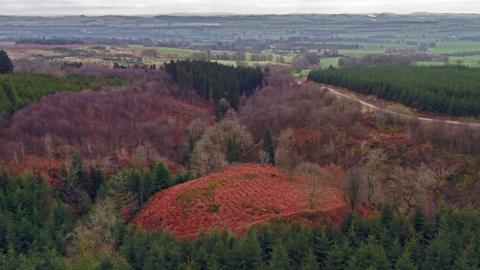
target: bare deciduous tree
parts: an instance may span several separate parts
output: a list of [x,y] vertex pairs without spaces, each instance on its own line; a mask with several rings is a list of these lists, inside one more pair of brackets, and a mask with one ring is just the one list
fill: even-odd
[[429,165],[422,164],[419,168],[415,169],[409,168],[395,167],[390,174],[388,180],[385,185],[385,191],[388,201],[399,210],[409,215],[416,207],[423,207],[429,203],[433,202],[435,204],[438,199],[440,190],[442,186],[446,181],[448,176],[453,172],[453,168],[447,166],[442,161],[436,161]]
[[253,146],[253,140],[251,135],[243,125],[241,125],[237,117],[229,112],[223,120],[212,127],[208,128],[199,141],[195,143],[195,146],[192,154],[190,166],[190,172],[193,176],[198,177],[220,169],[227,165],[226,154],[227,146],[229,138],[235,138],[235,142],[240,154],[240,158]]
[[309,162],[305,162],[298,165],[295,169],[295,173],[300,176],[307,189],[308,200],[310,209],[313,210],[316,208],[316,203],[317,199],[318,191],[322,183],[322,178],[326,177],[324,172],[322,168],[317,164]]
[[74,244],[67,249],[70,256],[76,256],[85,253],[102,251],[110,253],[114,248],[114,239],[113,232],[118,218],[116,213],[118,211],[113,200],[107,198],[95,204],[84,221],[74,228],[70,236]]
[[347,172],[346,182],[344,185],[342,190],[344,198],[347,203],[352,211],[356,209],[359,205],[361,203],[365,200],[365,186],[362,180],[362,178],[358,169],[352,169]]
[[289,128],[283,131],[282,131],[278,139],[276,155],[275,159],[278,165],[286,170],[290,179],[292,179],[294,170],[296,166],[301,160],[299,156],[298,151],[296,148],[295,142],[294,131]]
[[378,202],[381,202],[380,196],[381,181],[385,180],[386,176],[386,155],[382,149],[376,149],[370,152],[369,152],[366,158],[367,161],[362,169],[362,176],[365,177],[367,188],[367,202],[372,205],[374,205]]
[[454,171],[454,167],[440,160],[436,160],[428,165],[422,164],[419,169],[419,182],[423,185],[426,192],[427,192],[426,196],[430,197],[433,203],[436,204],[440,196],[441,189],[446,183],[448,178]]

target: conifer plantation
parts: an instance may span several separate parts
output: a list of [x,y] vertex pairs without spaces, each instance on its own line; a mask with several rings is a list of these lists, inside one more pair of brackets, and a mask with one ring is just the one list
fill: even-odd
[[241,96],[250,96],[254,92],[256,88],[261,87],[263,83],[263,73],[259,67],[255,68],[245,67],[235,67],[222,65],[217,63],[202,61],[188,61],[173,61],[164,65],[166,72],[170,74],[175,82],[188,91],[193,91],[197,92],[199,96],[206,100],[210,101],[215,105],[217,112],[222,109],[221,99],[226,99],[230,108],[239,109]]
[[463,66],[415,66],[405,65],[401,66],[356,67],[341,69],[327,69],[310,72],[308,79],[314,81],[344,87],[368,95],[373,95],[383,99],[399,102],[405,105],[424,111],[459,116],[480,116],[480,106],[480,68],[471,68]]

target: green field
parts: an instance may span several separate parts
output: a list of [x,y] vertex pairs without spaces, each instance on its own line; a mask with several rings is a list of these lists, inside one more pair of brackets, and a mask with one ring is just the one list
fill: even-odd
[[177,48],[163,47],[159,47],[155,48],[160,55],[176,55],[176,56],[181,58],[193,56],[191,55],[194,53],[199,51],[188,49]]
[[427,52],[434,54],[443,54],[460,52],[475,51],[480,51],[480,41],[472,41],[454,40],[456,41],[439,42],[437,43],[435,48],[430,48]]
[[353,57],[359,57],[370,54],[381,54],[385,52],[385,49],[377,48],[359,48],[361,49],[353,50],[338,50],[338,52],[341,56],[342,55]]
[[194,50],[190,49],[179,48],[167,47],[147,47],[136,45],[128,45],[128,49],[129,48],[136,50],[141,51],[149,49],[155,49],[161,58],[161,56],[167,56],[172,57],[170,56],[181,58],[186,58],[192,56],[192,54],[199,51]]
[[294,78],[298,78],[307,77],[308,75],[311,71],[310,69],[306,69],[302,70],[297,70],[292,72],[292,77]]
[[339,49],[339,54],[348,56],[357,57],[366,55],[371,54],[381,54],[385,52],[388,48],[401,49],[408,48],[409,46],[405,44],[389,43],[359,43],[362,47],[358,49],[340,50]]
[[480,55],[473,55],[475,56],[457,57],[450,57],[449,59],[449,63],[452,64],[458,64],[473,67],[480,67]]
[[320,61],[320,67],[325,68],[329,68],[330,66],[334,67],[338,67],[338,63],[340,58],[338,57],[331,57],[327,58],[321,58]]
[[415,62],[416,65],[421,66],[442,66],[447,64],[452,65],[459,65],[471,67],[480,67],[480,55],[475,55],[473,56],[457,57],[451,56],[453,57],[449,57],[448,63],[447,63],[440,61],[419,61]]
[[419,61],[415,62],[416,65],[421,66],[441,66],[445,65],[445,62],[437,61]]

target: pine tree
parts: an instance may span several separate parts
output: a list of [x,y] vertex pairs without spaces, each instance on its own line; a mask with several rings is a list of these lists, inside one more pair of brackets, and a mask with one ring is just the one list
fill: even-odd
[[261,258],[261,249],[259,241],[258,241],[256,233],[249,232],[247,236],[242,240],[243,243],[242,248],[242,252],[243,258],[242,263],[243,269],[247,270],[254,269],[259,269],[262,263]]
[[355,254],[351,258],[349,265],[349,269],[375,269],[379,270],[384,269],[386,270],[389,269],[389,262],[387,257],[384,252],[383,247],[369,240],[369,243],[361,245],[357,250]]
[[8,55],[4,50],[0,50],[0,74],[4,74],[13,72],[14,67]]
[[233,137],[231,137],[228,139],[227,146],[226,158],[229,163],[231,163],[238,162],[240,159],[240,155],[238,146],[235,138]]
[[96,168],[90,168],[90,172],[89,177],[85,177],[84,181],[81,182],[81,185],[84,190],[89,194],[91,199],[93,200],[97,197],[97,192],[103,182],[103,175],[101,170]]
[[415,270],[417,269],[411,257],[411,255],[409,251],[407,249],[397,261],[395,265],[395,270]]
[[468,245],[457,257],[454,263],[454,269],[461,270],[470,270],[479,269],[480,265],[479,266],[479,262],[476,257],[480,254],[476,254],[475,250],[473,245]]
[[152,181],[151,183],[150,194],[152,194],[159,191],[167,188],[171,186],[172,184],[172,178],[170,173],[164,162],[160,161],[158,161],[155,165],[153,172]]
[[416,207],[414,212],[413,223],[415,229],[417,233],[423,232],[425,230],[426,224],[426,219],[424,214],[422,210],[418,207]]
[[440,233],[430,242],[426,252],[426,256],[425,269],[453,269],[454,253],[451,246],[451,242],[447,233]]
[[313,270],[320,269],[320,267],[317,261],[315,254],[310,250],[307,254],[302,262],[301,267],[302,270]]
[[267,163],[273,165],[275,165],[275,151],[273,142],[270,131],[271,130],[267,129],[264,135],[263,144],[263,150],[266,154],[267,152]]
[[290,266],[288,254],[286,249],[282,243],[278,242],[274,247],[272,253],[272,255],[269,266],[269,269],[274,270],[287,270],[291,269]]
[[323,267],[325,264],[326,258],[328,251],[328,240],[325,236],[323,229],[319,227],[314,230],[312,236],[312,240],[313,250],[317,260],[319,263],[319,265]]
[[327,255],[325,265],[325,269],[330,270],[342,269],[346,269],[347,265],[348,257],[349,259],[350,251],[348,245],[341,243],[343,244],[337,244],[332,247]]

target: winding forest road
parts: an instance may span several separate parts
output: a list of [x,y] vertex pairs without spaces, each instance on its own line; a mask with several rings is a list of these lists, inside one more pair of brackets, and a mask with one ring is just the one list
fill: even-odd
[[454,125],[475,128],[480,128],[480,123],[462,121],[450,120],[439,119],[419,116],[398,113],[388,109],[382,108],[378,106],[363,100],[358,97],[345,94],[337,90],[333,86],[321,84],[322,89],[326,89],[331,93],[338,96],[360,103],[362,106],[385,113],[406,119],[415,119],[419,121],[426,122]]

